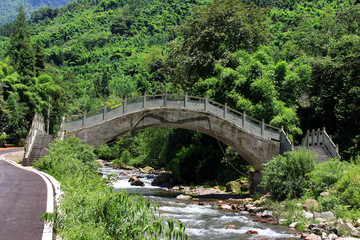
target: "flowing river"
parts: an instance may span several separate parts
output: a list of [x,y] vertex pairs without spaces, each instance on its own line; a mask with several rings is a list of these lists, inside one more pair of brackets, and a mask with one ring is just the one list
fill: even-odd
[[[119,179],[114,184],[114,189],[119,191],[124,190],[131,194],[140,194],[149,198],[152,204],[160,206],[160,214],[169,219],[179,220],[186,225],[186,232],[190,240],[198,240],[203,239],[220,240],[229,239],[227,240],[252,239],[295,239],[295,235],[288,233],[288,228],[276,225],[254,222],[252,217],[242,214],[238,212],[219,210],[214,206],[207,204],[203,206],[197,204],[199,201],[189,200],[182,200],[176,199],[174,194],[165,191],[161,188],[152,186],[151,183],[155,174],[147,174],[126,170],[119,170],[108,167],[103,167],[100,172],[106,176],[112,173],[119,174]],[[131,175],[141,176],[141,180],[145,183],[145,187],[131,186],[128,180]],[[240,229],[226,229],[226,225],[234,225]],[[247,234],[248,229],[258,232],[258,234]],[[206,200],[200,200],[206,204]]]

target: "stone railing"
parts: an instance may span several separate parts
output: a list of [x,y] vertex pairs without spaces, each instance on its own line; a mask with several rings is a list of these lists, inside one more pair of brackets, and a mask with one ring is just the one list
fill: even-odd
[[25,148],[25,154],[24,158],[27,159],[30,152],[31,152],[33,145],[37,132],[41,132],[46,133],[45,130],[45,126],[43,117],[40,114],[36,113],[33,119],[32,124],[30,128],[29,132],[26,139],[27,140]]
[[[283,150],[287,151],[291,150],[291,143],[283,130],[264,123],[264,121],[259,121],[246,115],[245,112],[239,112],[227,106],[206,98],[184,95],[171,95],[167,94],[155,95],[146,95],[127,99],[126,97],[122,102],[114,104],[110,106],[105,105],[105,106],[97,110],[78,115],[70,116],[63,121],[62,131],[70,132],[79,130],[83,128],[90,127],[111,119],[127,114],[149,109],[169,108],[176,109],[186,109],[194,111],[209,113],[218,117],[225,119],[243,129],[265,139],[267,139],[282,142]],[[59,133],[60,135],[64,133]]]
[[317,129],[315,132],[314,128],[311,132],[308,130],[302,142],[303,147],[304,146],[324,146],[325,148],[331,156],[331,157],[335,158],[336,157],[340,158],[338,146],[332,140],[331,136],[329,136],[326,132],[325,128],[321,129],[323,130]]

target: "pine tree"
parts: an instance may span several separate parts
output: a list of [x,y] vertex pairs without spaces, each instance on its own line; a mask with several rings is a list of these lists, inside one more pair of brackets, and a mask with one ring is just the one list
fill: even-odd
[[95,86],[94,84],[95,90],[96,97],[101,98],[106,98],[110,95],[110,91],[108,85],[108,76],[107,71],[106,69],[103,73],[102,77],[101,77],[98,75],[95,80]]
[[30,42],[30,36],[29,31],[26,20],[26,14],[23,6],[21,5],[19,9],[19,13],[16,19],[13,24],[13,33],[10,39],[10,44],[8,49],[6,55],[10,57],[11,64],[19,74],[22,78],[22,83],[29,85],[29,79],[35,76],[35,57],[33,49]]
[[35,64],[36,76],[38,77],[40,74],[45,68],[45,55],[43,51],[42,44],[38,39],[33,46],[35,54]]

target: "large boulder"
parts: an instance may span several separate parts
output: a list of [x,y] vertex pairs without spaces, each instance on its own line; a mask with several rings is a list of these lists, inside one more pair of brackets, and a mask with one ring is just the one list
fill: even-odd
[[138,178],[134,176],[133,176],[127,181],[130,182],[130,185],[135,186],[144,186],[145,184]]
[[306,211],[312,211],[318,208],[319,205],[317,201],[313,199],[306,199],[303,205],[303,209]]
[[155,169],[149,166],[147,166],[143,168],[139,168],[139,170],[141,173],[145,173],[150,174],[151,173],[155,173]]
[[227,192],[238,193],[241,191],[241,187],[242,187],[241,183],[240,183],[237,181],[231,181],[227,183],[226,184],[226,190]]
[[155,186],[168,187],[174,186],[177,182],[176,176],[170,173],[166,173],[168,172],[164,173],[160,173],[162,174],[156,176],[152,182],[151,185]]

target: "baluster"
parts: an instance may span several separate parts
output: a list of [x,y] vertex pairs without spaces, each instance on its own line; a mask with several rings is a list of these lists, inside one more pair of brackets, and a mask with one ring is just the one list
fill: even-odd
[[103,121],[106,121],[107,109],[107,104],[104,105],[103,116]]
[[184,98],[184,108],[187,108],[188,94],[186,91]]
[[82,126],[85,127],[86,127],[86,121],[87,115],[87,111],[85,110],[83,117],[83,122]]
[[146,109],[146,100],[147,96],[146,98],[146,93],[145,91],[143,98],[143,108]]
[[243,114],[242,124],[242,128],[245,129],[246,113],[246,111],[244,111]]
[[205,113],[208,109],[208,99],[207,95],[205,99],[204,109]]
[[123,113],[125,114],[127,110],[127,97],[125,96],[124,102],[124,106]]

